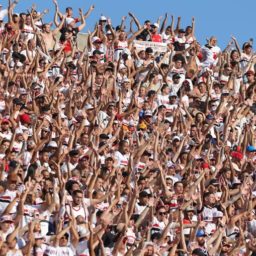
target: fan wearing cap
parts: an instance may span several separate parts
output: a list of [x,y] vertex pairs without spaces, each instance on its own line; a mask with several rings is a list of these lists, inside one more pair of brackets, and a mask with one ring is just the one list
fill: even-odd
[[10,119],[4,118],[1,121],[1,126],[0,137],[3,139],[11,140],[12,136],[12,133],[10,127],[11,124],[9,120]]
[[4,242],[6,240],[7,236],[13,232],[15,227],[14,227],[13,223],[14,223],[12,218],[11,215],[3,215],[2,217],[1,215],[0,222],[0,228],[1,234],[1,238]]
[[[105,62],[106,46],[100,38],[96,36],[92,37],[89,43],[90,54],[89,54],[92,58],[92,60],[94,60],[98,63],[103,63]],[[95,56],[95,54],[97,54],[100,56]]]
[[169,116],[168,113],[169,111],[169,114],[173,113],[174,110],[178,108],[177,99],[178,98],[177,94],[173,91],[171,91],[169,95],[169,100],[168,104],[165,105],[166,107],[167,116]]
[[[81,25],[77,27],[75,27],[75,22],[73,22],[73,21],[66,26],[61,29],[60,32],[61,32],[60,43],[63,45],[65,54],[66,53],[69,54],[71,53],[73,48],[72,43],[72,41],[74,38],[75,40],[78,33],[79,32],[85,27],[85,20],[81,9],[79,9],[79,13],[81,18]],[[56,25],[59,26],[58,22]]]
[[238,50],[240,54],[240,62],[241,68],[243,72],[246,72],[246,70],[248,66],[249,62],[251,59],[253,55],[253,51],[251,42],[245,42],[242,47],[242,52],[241,50],[238,43],[236,43],[236,47],[238,47]]
[[256,147],[252,145],[248,145],[246,148],[246,156],[244,156],[248,159],[252,159],[253,161],[256,155]]
[[161,43],[162,41],[162,36],[158,33],[159,25],[158,23],[154,23],[152,24],[151,25],[150,33],[151,41],[154,42]]
[[151,195],[148,190],[144,190],[139,193],[139,197],[138,200],[135,205],[135,214],[142,214],[143,211],[145,211],[149,204],[149,200],[151,196]]
[[173,40],[174,50],[176,51],[180,51],[180,52],[185,50],[186,37],[185,36],[185,30],[183,29],[179,29],[178,32],[177,36],[175,36]]

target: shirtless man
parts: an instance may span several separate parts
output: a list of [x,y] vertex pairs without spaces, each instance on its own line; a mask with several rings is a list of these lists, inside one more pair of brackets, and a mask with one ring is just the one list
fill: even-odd
[[46,23],[42,25],[42,31],[38,30],[35,25],[33,20],[32,19],[32,24],[34,31],[35,31],[42,37],[45,47],[45,49],[48,53],[48,51],[53,50],[55,42],[54,38],[63,26],[65,19],[63,19],[59,25],[53,30],[51,30],[51,25],[49,22],[48,24]]
[[54,38],[60,30],[61,29],[63,25],[65,20],[63,18],[63,20],[59,25],[59,26],[55,28],[55,29],[51,31],[50,26],[52,25],[48,24],[43,24],[42,29],[41,35],[44,41],[47,52],[48,51],[53,49],[55,41]]

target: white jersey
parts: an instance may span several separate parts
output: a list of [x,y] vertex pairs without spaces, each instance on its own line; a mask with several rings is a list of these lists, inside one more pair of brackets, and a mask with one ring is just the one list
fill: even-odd
[[24,34],[27,38],[25,39],[29,40],[34,38],[35,36],[34,30],[33,30],[32,26],[31,26],[24,24],[24,29],[23,27],[22,34]]

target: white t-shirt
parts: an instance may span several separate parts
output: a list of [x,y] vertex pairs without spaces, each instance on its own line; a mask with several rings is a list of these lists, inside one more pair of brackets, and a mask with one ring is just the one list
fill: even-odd
[[123,155],[121,152],[117,151],[114,153],[114,157],[117,161],[117,167],[124,167],[128,166],[129,158],[129,156],[127,155]]
[[12,251],[7,252],[6,256],[23,256],[23,253],[19,250],[14,250],[16,251],[10,250]]
[[[16,197],[17,191],[11,191],[7,189],[5,192],[0,195],[0,214],[2,214],[6,208],[14,199]],[[16,213],[17,211],[16,209],[18,204],[17,202],[16,204],[11,211],[12,214]]]
[[89,254],[88,241],[86,240],[79,242],[76,248],[76,250],[77,256],[89,256]]

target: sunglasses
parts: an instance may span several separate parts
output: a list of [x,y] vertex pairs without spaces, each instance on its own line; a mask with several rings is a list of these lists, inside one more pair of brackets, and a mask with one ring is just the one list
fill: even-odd
[[162,216],[167,214],[167,212],[159,212],[159,215]]

